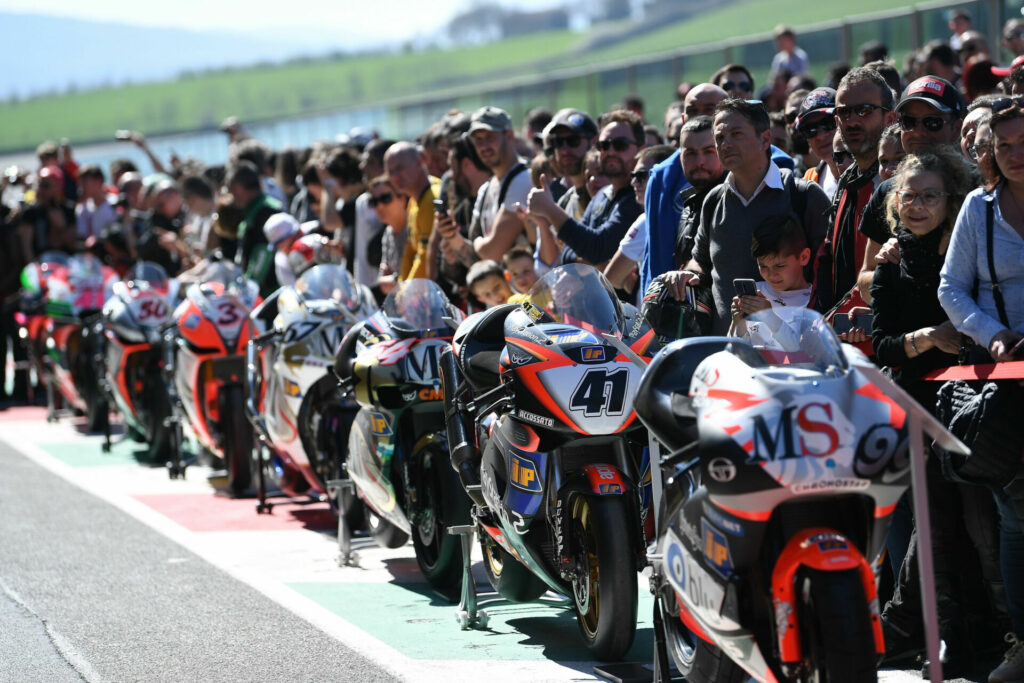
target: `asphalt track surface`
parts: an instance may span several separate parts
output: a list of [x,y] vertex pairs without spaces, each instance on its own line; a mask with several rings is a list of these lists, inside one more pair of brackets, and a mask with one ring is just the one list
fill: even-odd
[[[340,568],[328,510],[278,507],[271,516],[257,516],[251,501],[234,501],[214,494],[201,468],[191,469],[186,481],[169,481],[161,469],[139,466],[129,441],[115,446],[113,453],[100,453],[100,437],[80,434],[73,419],[47,425],[40,409],[14,409],[0,415],[0,682],[129,681],[464,681],[594,681],[593,665],[582,646],[570,611],[537,604],[492,607],[489,629],[460,631],[454,620],[454,607],[434,597],[419,577],[410,545],[394,550],[365,548],[358,567]],[[640,576],[640,624],[629,660],[648,662],[651,644],[650,603]],[[892,671],[879,674],[882,681],[920,680],[918,675]],[[477,566],[478,584],[485,583]]]

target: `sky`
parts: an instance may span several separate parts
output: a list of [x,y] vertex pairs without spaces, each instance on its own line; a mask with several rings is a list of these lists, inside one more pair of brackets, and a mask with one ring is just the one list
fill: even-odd
[[[307,33],[318,42],[331,36],[340,42],[339,49],[397,44],[414,37],[433,33],[459,12],[480,3],[480,0],[437,0],[431,3],[420,0],[299,0],[295,2],[254,2],[250,0],[130,0],[45,0],[0,0],[0,11],[53,15],[71,18],[165,28],[171,27],[192,30],[230,30],[242,33],[279,34],[291,41]],[[523,9],[533,9],[558,5],[560,0],[500,0],[502,4]]]

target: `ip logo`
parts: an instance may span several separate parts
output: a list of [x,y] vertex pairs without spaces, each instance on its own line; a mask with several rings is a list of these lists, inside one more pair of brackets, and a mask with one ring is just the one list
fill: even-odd
[[605,361],[605,352],[603,347],[598,346],[596,347],[584,347],[582,350],[582,360],[586,362],[601,362]]

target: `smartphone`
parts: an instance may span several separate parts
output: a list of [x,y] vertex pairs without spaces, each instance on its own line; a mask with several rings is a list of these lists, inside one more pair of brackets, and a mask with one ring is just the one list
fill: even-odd
[[443,215],[447,213],[447,202],[443,199],[436,199],[432,201],[435,213]]
[[837,313],[832,320],[832,327],[837,334],[841,334],[849,331],[854,328],[858,328],[868,333],[872,331],[873,318],[873,314],[856,314],[852,322],[849,315],[845,313]]
[[755,281],[752,279],[734,279],[733,283],[736,295],[739,296],[757,296],[757,291]]
[[1016,359],[1020,359],[1024,360],[1024,338],[1022,338],[1009,352],[1012,357]]

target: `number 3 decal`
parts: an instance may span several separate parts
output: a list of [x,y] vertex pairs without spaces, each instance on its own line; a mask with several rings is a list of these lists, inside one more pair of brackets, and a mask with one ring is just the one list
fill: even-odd
[[217,307],[220,314],[216,322],[217,325],[231,325],[236,323],[241,319],[237,308],[232,302],[221,302]]
[[628,371],[625,367],[610,372],[602,368],[590,370],[586,373],[573,393],[570,402],[570,409],[575,411],[582,410],[587,417],[599,416],[603,413],[610,415],[619,415],[623,413],[628,380]]

